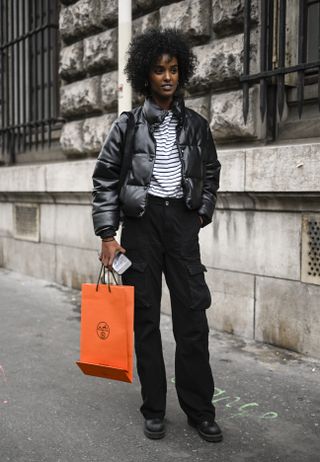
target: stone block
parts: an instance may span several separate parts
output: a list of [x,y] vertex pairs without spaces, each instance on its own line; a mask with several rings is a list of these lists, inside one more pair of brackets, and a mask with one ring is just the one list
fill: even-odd
[[41,243],[37,243],[9,238],[3,238],[3,266],[11,270],[34,277],[51,281],[55,280],[55,246],[53,245]]
[[225,93],[213,94],[211,98],[211,117],[210,128],[212,129],[214,137],[217,141],[228,141],[238,139],[248,139],[257,138],[259,134],[259,114],[258,107],[257,88],[255,87],[249,89],[249,98],[250,110],[248,116],[247,122],[245,125],[243,114],[243,94],[242,90],[232,91]]
[[209,96],[204,96],[202,97],[185,99],[185,106],[201,114],[205,119],[209,120],[209,107],[210,101]]
[[82,283],[96,283],[98,277],[100,266],[96,250],[89,250],[66,246],[60,245],[62,246],[57,246],[56,259],[56,282],[76,289],[80,289]]
[[143,33],[152,28],[158,28],[160,19],[159,15],[159,11],[154,11],[154,12],[144,15],[132,21],[132,33],[133,37],[134,37]]
[[256,288],[256,319],[255,338],[258,340],[302,353],[320,358],[320,338],[319,334],[320,326],[320,312],[319,308],[320,292],[320,287],[311,284],[307,284],[285,280],[262,277],[257,277]]
[[89,71],[103,70],[103,71],[115,69],[117,65],[117,48],[118,38],[116,29],[111,29],[99,34],[84,39],[84,68]]
[[269,148],[267,155],[264,147],[255,148],[246,150],[246,181],[245,185],[246,191],[251,191],[262,192],[266,191],[283,192],[320,192],[320,143],[308,144],[295,144],[285,145]]
[[196,44],[204,43],[209,39],[211,34],[210,15],[208,14],[209,6],[209,0],[185,0],[175,3],[160,8],[160,25],[163,27],[175,27],[183,30],[191,41]]
[[78,156],[84,153],[83,146],[82,131],[83,121],[75,121],[66,123],[62,126],[60,141],[60,144],[63,152],[68,156]]
[[78,78],[83,75],[83,42],[79,41],[69,46],[62,48],[60,54],[60,62],[59,73],[62,78],[66,80],[70,80],[76,78]]
[[[82,160],[78,161],[58,162],[39,165],[27,165],[12,167],[4,167],[0,169],[0,192],[11,193],[23,193],[23,197],[28,199],[29,202],[34,202],[31,195],[26,193],[48,192],[67,193],[90,193],[92,189],[92,175],[95,165],[95,160]],[[46,197],[46,201],[53,199],[50,197]],[[72,194],[72,197],[76,196]]]
[[[56,239],[55,237],[56,233],[56,213],[57,207],[55,204],[51,204],[41,203],[40,206],[40,242],[50,244],[56,244]],[[65,221],[69,223],[69,219]]]
[[254,325],[254,276],[252,275],[227,271],[215,270],[207,267],[206,281],[210,289],[212,297],[212,305],[207,311],[207,315],[210,327],[233,334],[239,335],[252,339],[254,335],[253,329]]
[[48,164],[46,167],[46,190],[49,192],[70,192],[74,193],[79,192],[85,192],[90,193],[92,189],[92,175],[95,164],[95,160],[81,160],[79,161],[73,161]]
[[25,166],[0,167],[0,191],[9,193],[10,192],[39,192],[45,190],[45,169],[44,165],[23,165]]
[[238,34],[233,36],[213,41],[208,44],[194,47],[193,50],[198,60],[198,65],[194,75],[190,80],[189,87],[194,91],[210,88],[224,88],[229,87],[231,83],[239,87],[239,78],[243,70],[243,34]]
[[59,21],[59,31],[63,40],[67,43],[74,40],[76,38],[82,37],[94,32],[101,30],[100,15],[100,0],[79,0],[74,4],[61,9]]
[[[73,204],[58,204],[56,205],[51,205],[51,210],[48,208],[43,209],[45,216],[50,220],[53,215],[55,220],[53,224],[54,234],[50,236],[47,230],[47,237],[53,239],[51,242],[60,246],[66,246],[75,247],[80,249],[93,250],[98,251],[101,243],[101,239],[95,236],[92,221],[92,207],[88,204],[81,204],[77,205]],[[67,222],[69,226],[65,226]]]
[[220,149],[218,152],[218,157],[221,165],[220,187],[219,192],[239,192],[244,191],[245,173],[245,150],[226,150]]
[[60,90],[60,106],[61,114],[66,117],[81,115],[85,113],[97,112],[101,109],[100,86],[100,76],[96,76],[81,81],[62,86]]
[[103,107],[108,110],[113,109],[117,109],[118,99],[118,90],[117,92],[118,84],[118,71],[114,71],[101,75],[101,103]]
[[13,204],[8,202],[0,202],[0,237],[12,237],[13,235]]
[[83,124],[83,151],[91,155],[95,154],[99,152],[106,137],[110,129],[113,122],[116,118],[116,114],[106,114],[102,116],[86,119]]
[[107,26],[112,26],[117,24],[118,18],[118,0],[100,0],[100,19],[102,23],[103,24]]
[[300,280],[300,253],[301,231],[301,217],[299,213],[290,213],[255,211],[220,210],[216,209],[212,224],[204,228],[200,234],[204,264],[217,269],[223,269],[296,280]]
[[[212,8],[213,30],[218,34],[222,36],[234,33],[235,30],[239,30],[239,28],[243,26],[244,18],[244,0],[212,0]],[[258,17],[258,9],[257,0],[251,0],[251,21],[257,21]]]

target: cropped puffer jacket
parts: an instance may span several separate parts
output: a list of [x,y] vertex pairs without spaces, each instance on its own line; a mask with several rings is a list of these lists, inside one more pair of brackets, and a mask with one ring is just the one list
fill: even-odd
[[[167,111],[155,104],[151,98],[146,98],[143,105],[132,110],[135,120],[135,131],[131,164],[119,193],[119,179],[128,117],[124,113],[114,122],[99,154],[93,174],[93,206],[92,211],[95,234],[103,238],[115,235],[122,214],[131,217],[141,217],[145,212],[148,198],[147,194],[151,179],[156,153],[156,141],[153,135],[155,128],[162,123]],[[217,158],[216,151],[209,125],[205,118],[193,110],[185,106],[183,97],[179,96],[174,98],[171,108],[178,120],[176,140],[182,166],[182,184],[186,206],[191,210],[197,210],[203,219],[203,227],[211,222],[216,200],[216,192],[219,187],[220,163]]]

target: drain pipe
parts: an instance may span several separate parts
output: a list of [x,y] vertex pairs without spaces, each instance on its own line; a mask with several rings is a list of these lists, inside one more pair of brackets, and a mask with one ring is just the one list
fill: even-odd
[[126,81],[126,77],[123,71],[126,63],[126,53],[132,34],[132,0],[118,0],[118,115],[124,111],[132,110],[132,92],[131,85]]

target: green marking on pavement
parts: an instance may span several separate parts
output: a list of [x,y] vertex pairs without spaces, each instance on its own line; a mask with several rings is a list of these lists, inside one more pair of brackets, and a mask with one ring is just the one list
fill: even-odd
[[[216,402],[226,401],[224,404],[226,408],[235,410],[239,411],[225,418],[244,417],[256,417],[260,419],[271,420],[278,418],[278,413],[274,411],[269,411],[264,413],[260,415],[254,415],[254,410],[261,406],[255,402],[245,403],[240,405],[237,409],[235,405],[241,401],[241,397],[239,396],[232,397],[228,395],[226,396],[220,396],[226,394],[226,390],[215,387],[215,392],[211,403],[218,403]],[[175,377],[171,378],[171,382],[175,384]]]

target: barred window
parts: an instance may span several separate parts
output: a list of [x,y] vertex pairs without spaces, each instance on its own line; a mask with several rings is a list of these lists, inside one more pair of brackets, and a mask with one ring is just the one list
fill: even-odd
[[0,147],[2,156],[7,163],[14,163],[18,153],[33,149],[46,144],[50,147],[53,133],[59,125],[58,72],[58,1],[46,0],[0,0]]
[[260,72],[251,75],[250,68],[250,20],[251,0],[245,0],[244,63],[244,70],[241,80],[243,86],[244,98],[243,112],[246,120],[249,109],[249,99],[248,92],[249,86],[255,83],[259,83],[260,89],[260,106],[261,118],[266,124],[268,140],[297,138],[320,137],[320,117],[319,113],[320,103],[320,0],[261,0],[260,5]]

